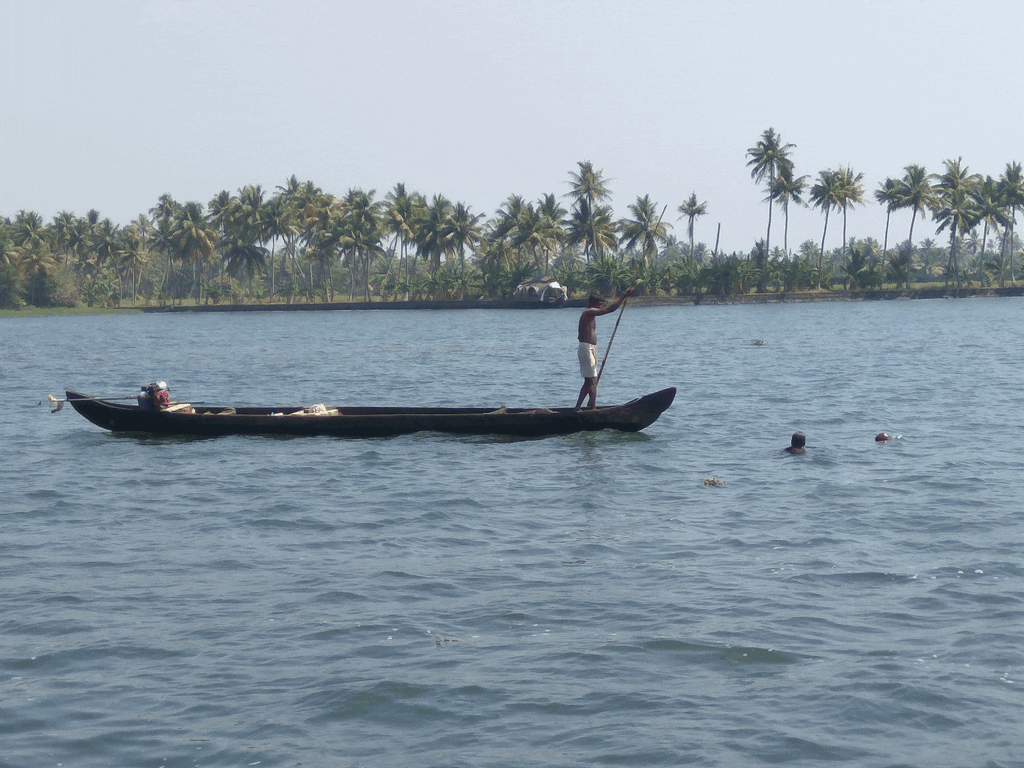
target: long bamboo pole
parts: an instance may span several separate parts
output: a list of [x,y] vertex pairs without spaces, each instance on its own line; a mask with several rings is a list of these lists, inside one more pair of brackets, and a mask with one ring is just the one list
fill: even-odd
[[607,346],[597,378],[595,382],[595,391],[603,373],[610,351],[613,342],[628,300],[628,297],[624,297],[617,319]]

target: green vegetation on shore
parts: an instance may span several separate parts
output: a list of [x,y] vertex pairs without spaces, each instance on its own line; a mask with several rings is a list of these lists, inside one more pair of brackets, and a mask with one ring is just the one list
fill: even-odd
[[0,309],[0,318],[19,317],[41,317],[79,315],[103,315],[141,312],[141,309],[128,308],[88,307],[80,305],[72,307],[44,307],[24,306],[20,309]]
[[[1024,201],[1022,164],[1010,161],[999,179],[972,174],[960,160],[947,160],[940,175],[910,164],[900,176],[888,178],[872,193],[875,203],[884,206],[888,217],[882,239],[847,236],[848,213],[867,201],[861,175],[846,167],[821,171],[815,180],[796,174],[792,147],[770,127],[746,153],[753,181],[764,186],[767,215],[766,235],[745,252],[724,253],[695,238],[697,223],[711,208],[693,192],[665,221],[669,207],[642,195],[617,219],[609,204],[610,190],[601,170],[584,161],[570,175],[567,195],[546,194],[534,202],[511,194],[491,219],[439,194],[427,197],[398,184],[379,201],[374,190],[352,188],[340,197],[293,176],[270,195],[257,184],[219,193],[207,203],[179,202],[164,194],[150,210],[123,227],[90,210],[84,217],[61,211],[48,223],[31,210],[0,217],[0,309],[25,312],[33,308],[100,308],[239,304],[508,299],[519,283],[537,277],[555,278],[577,296],[593,291],[613,293],[634,285],[638,297],[736,297],[751,293],[907,290],[937,281],[958,289],[1013,285],[1022,247],[1015,233],[1015,218]],[[794,251],[789,244],[789,209],[804,204],[822,211],[821,239],[805,239]],[[903,243],[889,232],[889,216],[899,208],[912,211],[910,229]],[[914,227],[929,216],[946,242],[913,241]],[[842,244],[826,250],[829,227],[842,224]],[[685,240],[670,234],[671,220],[686,222]]]

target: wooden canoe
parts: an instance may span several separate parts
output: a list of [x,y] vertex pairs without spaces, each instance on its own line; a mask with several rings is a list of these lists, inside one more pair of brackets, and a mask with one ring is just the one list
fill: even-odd
[[526,408],[364,407],[329,406],[297,407],[242,407],[172,404],[171,408],[154,410],[94,397],[72,390],[66,392],[67,400],[78,413],[97,426],[116,432],[195,436],[251,435],[367,437],[384,437],[427,431],[458,434],[539,437],[608,429],[636,432],[649,426],[672,404],[677,389],[670,387],[620,405],[603,406],[590,410],[576,410],[572,408]]

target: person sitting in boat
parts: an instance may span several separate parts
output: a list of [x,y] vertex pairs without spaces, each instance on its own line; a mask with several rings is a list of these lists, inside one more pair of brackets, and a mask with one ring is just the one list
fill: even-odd
[[156,383],[157,385],[154,394],[154,401],[158,409],[166,407],[170,404],[169,390],[166,383],[162,381]]
[[797,431],[792,436],[790,446],[786,447],[784,450],[788,453],[797,455],[806,453],[805,448],[806,437],[803,432]]
[[142,394],[138,396],[140,408],[144,410],[160,410],[167,407],[170,403],[169,391],[166,382],[160,381],[142,387]]
[[633,288],[629,288],[613,302],[607,305],[601,297],[592,294],[588,301],[588,307],[581,315],[578,328],[578,355],[581,373],[584,379],[575,408],[579,409],[589,394],[588,410],[596,407],[597,387],[598,382],[596,317],[614,312],[626,298],[633,294]]

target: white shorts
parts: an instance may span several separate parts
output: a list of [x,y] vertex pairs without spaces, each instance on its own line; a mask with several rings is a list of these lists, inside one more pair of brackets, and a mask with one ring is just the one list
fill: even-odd
[[597,362],[597,349],[595,345],[584,342],[580,342],[578,348],[578,355],[580,366],[581,375],[585,378],[593,378],[598,375]]

